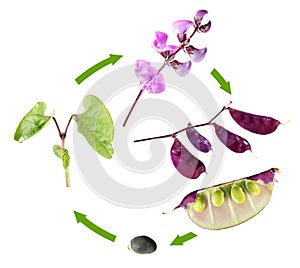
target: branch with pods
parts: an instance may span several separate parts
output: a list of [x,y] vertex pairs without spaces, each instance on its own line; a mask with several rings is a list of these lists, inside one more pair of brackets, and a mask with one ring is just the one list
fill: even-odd
[[205,123],[194,125],[188,124],[188,126],[173,133],[159,136],[135,140],[134,142],[140,142],[172,137],[174,141],[170,151],[171,159],[174,166],[182,175],[190,179],[197,179],[202,173],[206,171],[205,165],[191,153],[187,149],[179,140],[177,136],[180,132],[185,132],[189,140],[195,148],[204,153],[209,152],[212,148],[211,143],[194,128],[206,126],[213,126],[217,137],[227,148],[236,153],[243,153],[248,150],[251,150],[251,145],[246,139],[236,134],[213,122],[223,111],[228,111],[235,122],[241,127],[255,134],[266,135],[274,132],[281,123],[276,119],[266,116],[258,115],[242,111],[232,108],[228,105],[223,107],[212,119]]

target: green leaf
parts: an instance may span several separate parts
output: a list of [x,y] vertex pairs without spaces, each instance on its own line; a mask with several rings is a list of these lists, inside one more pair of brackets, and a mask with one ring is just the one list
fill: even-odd
[[83,101],[83,105],[86,111],[82,114],[74,115],[73,119],[74,118],[77,123],[78,127],[78,132],[82,134],[86,139],[93,149],[97,151],[101,155],[106,158],[111,158],[114,151],[112,146],[112,142],[114,135],[114,128],[113,121],[108,110],[100,99],[93,95],[87,95]]
[[53,151],[56,156],[62,160],[62,162],[64,169],[67,169],[69,166],[70,161],[70,157],[67,149],[63,149],[58,145],[54,145],[53,147]]
[[53,147],[53,151],[55,155],[59,158],[61,158],[62,152],[63,154],[63,149],[58,145],[54,145]]
[[14,139],[20,143],[27,139],[31,137],[41,130],[48,124],[52,117],[53,116],[45,116],[44,113],[46,109],[46,104],[43,102],[37,102],[35,106],[26,114],[20,122],[16,130],[14,135]]
[[67,149],[64,149],[61,155],[61,157],[64,169],[67,170],[69,166],[70,161],[70,157]]

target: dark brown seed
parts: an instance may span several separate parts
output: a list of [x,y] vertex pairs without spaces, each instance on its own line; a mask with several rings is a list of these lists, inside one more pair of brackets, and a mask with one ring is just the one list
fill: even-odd
[[138,236],[132,239],[129,244],[128,248],[136,253],[141,254],[149,254],[154,252],[157,248],[156,242],[152,239],[150,237],[146,236],[142,235],[144,236]]

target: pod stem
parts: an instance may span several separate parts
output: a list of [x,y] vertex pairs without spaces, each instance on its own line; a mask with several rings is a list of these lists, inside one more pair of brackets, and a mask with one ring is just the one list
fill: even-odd
[[203,126],[211,125],[212,121],[216,119],[223,111],[228,109],[229,105],[233,102],[231,102],[226,106],[225,106],[211,119],[208,122],[200,124],[194,125],[189,124],[188,126],[173,133],[164,135],[147,138],[135,140],[133,141],[136,142],[148,141],[150,140],[166,138],[171,137],[175,137],[180,133],[185,131],[190,128],[202,127]]

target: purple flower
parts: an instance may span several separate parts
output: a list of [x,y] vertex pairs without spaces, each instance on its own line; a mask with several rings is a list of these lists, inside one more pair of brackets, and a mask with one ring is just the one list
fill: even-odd
[[165,48],[168,37],[168,35],[163,32],[161,32],[157,31],[156,33],[155,31],[156,39],[153,41],[152,46],[155,50],[160,51]]
[[183,76],[187,75],[191,68],[191,61],[190,61],[183,63],[179,62],[176,60],[173,61],[168,64],[176,71],[178,75]]
[[150,93],[160,93],[164,91],[165,89],[165,85],[162,73],[158,73],[158,70],[151,66],[152,65],[148,62],[143,60],[137,60],[136,63],[135,68],[135,72],[137,76],[140,81],[140,89],[146,89]]
[[200,32],[205,33],[206,33],[210,30],[211,26],[211,22],[210,20],[207,24],[201,25],[200,24],[199,30]]
[[166,45],[167,39],[168,39],[168,35],[163,32],[156,32],[155,35],[156,35],[156,39],[153,41],[152,46],[155,50],[161,54],[165,59],[171,60],[170,56],[174,54],[179,48],[178,46],[172,45]]
[[203,33],[207,33],[210,30],[211,26],[211,22],[210,20],[207,24],[201,25],[203,17],[209,13],[205,10],[200,10],[196,12],[194,19],[195,24],[195,28],[199,31]]
[[[211,27],[211,23],[210,21],[206,24],[202,25],[202,20],[204,16],[208,13],[206,10],[198,10],[194,17],[194,22],[187,20],[178,20],[173,23],[172,27],[180,43],[180,46],[170,45],[166,45],[168,37],[167,33],[157,31],[155,33],[156,39],[152,42],[152,47],[164,57],[168,64],[170,66],[181,76],[185,75],[190,71],[191,67],[191,60],[183,63],[174,60],[176,54],[181,50],[187,53],[194,62],[199,62],[206,56],[207,48],[198,49],[191,45],[189,45],[190,41],[190,37],[194,35],[196,31],[200,32],[205,33],[209,31]],[[187,31],[192,27],[194,28],[194,32],[188,38]]]
[[186,41],[187,37],[186,33],[189,28],[194,25],[192,21],[188,20],[177,20],[179,21],[175,21],[172,25],[173,30],[175,33],[180,43]]
[[200,26],[203,18],[206,14],[207,14],[209,13],[205,10],[198,10],[195,15],[194,20],[196,26]]
[[206,47],[201,49],[198,49],[194,47],[191,45],[186,47],[185,48],[185,52],[189,54],[190,58],[195,62],[199,62],[205,57],[207,50],[207,48]]

